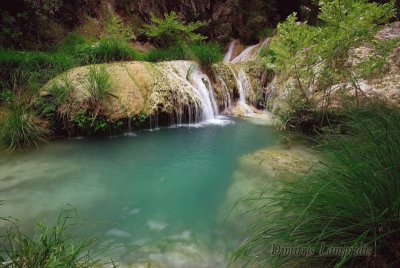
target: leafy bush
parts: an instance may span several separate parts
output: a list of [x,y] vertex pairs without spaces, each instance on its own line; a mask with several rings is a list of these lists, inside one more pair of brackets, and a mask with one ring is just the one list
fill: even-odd
[[56,222],[53,226],[48,226],[42,223],[38,224],[33,237],[22,234],[15,223],[12,227],[7,229],[7,232],[4,236],[3,251],[5,255],[2,259],[3,263],[2,267],[30,267],[34,268],[73,267],[78,267],[83,268],[88,267],[94,267],[99,264],[99,260],[95,259],[89,255],[89,251],[94,242],[94,239],[88,239],[77,244],[72,241],[74,238],[70,232],[71,227],[75,224],[71,224],[72,215],[72,211],[63,211],[58,218]]
[[6,146],[11,150],[15,149],[24,145],[29,145],[34,144],[36,145],[40,142],[46,141],[46,137],[50,136],[50,131],[42,127],[35,122],[32,112],[28,110],[24,104],[13,96],[9,94],[7,102],[8,102],[6,111],[1,115],[0,113],[0,144]]
[[317,27],[298,22],[295,14],[289,16],[285,22],[279,24],[277,37],[273,39],[270,49],[263,53],[268,67],[279,71],[290,83],[287,91],[297,91],[304,104],[303,107],[290,107],[289,112],[293,113],[285,116],[295,116],[298,109],[315,111],[325,117],[328,111],[333,90],[333,86],[343,83],[349,86],[343,87],[348,91],[353,90],[357,106],[360,97],[363,93],[357,81],[374,72],[381,70],[390,53],[381,54],[382,50],[376,49],[368,59],[359,59],[359,64],[352,61],[352,50],[362,45],[374,43],[377,49],[384,42],[374,38],[380,24],[387,22],[394,14],[393,3],[384,4],[370,3],[365,0],[333,0],[331,1],[321,1],[321,11],[319,15],[320,25]]
[[[400,233],[400,180],[400,150],[400,111],[386,108],[370,108],[352,113],[343,127],[346,131],[346,135],[331,135],[319,146],[324,159],[323,165],[303,177],[284,182],[282,186],[270,191],[264,192],[261,197],[262,204],[258,210],[260,218],[244,244],[238,252],[238,256],[247,256],[256,262],[273,264],[274,267],[292,263],[305,264],[309,267],[398,267],[400,263],[398,256]],[[295,247],[310,247],[316,249],[316,255],[323,244],[328,246],[349,247],[364,244],[372,249],[372,254],[368,256],[353,256],[349,254],[341,256],[272,256],[271,251],[273,244]]]
[[105,33],[103,37],[105,37],[111,39],[115,39],[123,41],[127,41],[135,39],[135,36],[133,32],[130,28],[125,25],[119,16],[111,15],[109,19],[106,22],[105,29]]
[[145,25],[143,30],[146,35],[156,44],[160,47],[180,46],[183,44],[187,44],[199,42],[204,40],[207,38],[194,32],[205,24],[201,22],[194,22],[186,24],[186,25],[180,22],[175,12],[171,12],[170,14],[165,13],[165,19],[158,18],[152,14],[151,19],[152,24]]

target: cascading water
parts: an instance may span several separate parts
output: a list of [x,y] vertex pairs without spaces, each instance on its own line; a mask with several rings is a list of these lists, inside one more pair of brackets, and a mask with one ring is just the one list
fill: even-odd
[[268,38],[262,42],[258,44],[247,47],[246,49],[230,62],[236,64],[248,61],[255,60],[258,56],[263,48],[268,44],[269,40]]
[[219,112],[218,107],[213,90],[211,85],[211,81],[209,79],[206,75],[196,68],[189,77],[189,79],[194,88],[194,92],[200,100],[201,105],[202,109],[202,120],[206,121],[210,120],[215,119]]
[[230,42],[228,50],[224,57],[223,62],[226,63],[230,62],[231,60],[234,48],[237,42],[237,40],[234,40]]
[[[212,123],[223,123],[216,120],[218,116],[219,111],[212,84],[208,76],[201,71],[198,65],[192,62],[182,61],[174,61],[160,64],[159,71],[164,79],[157,92],[158,95],[153,97],[156,99],[172,98],[172,105],[173,113],[169,112],[171,115],[169,120],[172,125],[182,125],[182,123],[186,123],[193,124],[205,122]],[[168,87],[164,89],[162,85],[168,85]]]
[[240,70],[238,75],[236,75],[235,70],[233,70],[231,66],[229,69],[230,69],[233,75],[236,82],[239,94],[239,99],[238,104],[239,106],[243,111],[246,116],[249,116],[253,114],[253,110],[250,105],[247,104],[246,97],[246,92],[252,91],[253,90],[251,86],[251,84],[243,70]]
[[222,76],[216,75],[216,77],[218,81],[222,88],[222,98],[224,106],[224,110],[226,111],[232,108],[232,100],[231,95],[227,86],[225,82],[221,77]]
[[247,61],[251,59],[254,51],[255,49],[258,45],[254,45],[247,48],[242,52],[237,57],[232,60],[232,63],[236,63],[235,64]]

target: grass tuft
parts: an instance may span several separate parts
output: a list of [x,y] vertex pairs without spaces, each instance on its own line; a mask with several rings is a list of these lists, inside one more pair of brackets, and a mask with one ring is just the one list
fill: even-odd
[[104,63],[118,61],[143,60],[143,55],[126,42],[118,39],[106,38],[108,39],[100,39],[97,43],[81,46],[77,48],[77,55],[81,57],[86,59],[87,62],[92,64],[99,63]]
[[90,96],[90,100],[93,105],[97,105],[100,101],[104,100],[106,96],[111,95],[112,90],[112,86],[111,79],[109,74],[104,66],[94,66],[94,65],[89,68],[89,72],[87,76],[87,80],[85,82],[86,89],[88,90]]
[[89,255],[89,250],[94,243],[94,239],[88,239],[78,244],[73,242],[73,237],[70,230],[74,224],[70,222],[73,217],[73,211],[62,211],[54,226],[48,226],[42,223],[38,224],[34,234],[32,237],[22,234],[18,227],[15,223],[7,228],[6,234],[2,237],[4,241],[2,250],[4,255],[2,267],[29,267],[33,268],[74,267],[84,268],[89,267],[94,267],[100,262]]
[[[311,267],[341,267],[345,266],[358,267],[398,267],[400,263],[399,259],[400,245],[400,162],[400,111],[386,108],[370,108],[352,113],[344,127],[346,135],[330,135],[322,144],[320,148],[326,160],[321,167],[302,177],[283,183],[281,188],[263,193],[261,200],[264,204],[258,210],[261,216],[252,230],[249,231],[249,236],[237,253],[236,258],[249,258],[254,262],[276,266],[304,263]],[[317,254],[322,244],[329,246],[349,247],[364,244],[372,250],[372,254],[368,256],[356,256],[349,254],[342,256],[272,256],[271,251],[274,244],[296,247],[315,247]]]
[[223,55],[221,52],[221,48],[216,44],[198,44],[196,45],[178,46],[174,46],[167,48],[163,49],[157,48],[152,50],[148,52],[145,58],[147,61],[154,62],[164,61],[179,60],[190,60],[197,61],[201,66],[208,67],[214,63],[222,61]]
[[30,112],[28,108],[19,101],[14,99],[8,103],[6,111],[0,115],[0,144],[6,146],[9,150],[13,150],[21,146],[35,144],[36,145],[40,142],[44,142],[48,136],[50,136],[51,132],[41,126],[36,122],[32,112]]

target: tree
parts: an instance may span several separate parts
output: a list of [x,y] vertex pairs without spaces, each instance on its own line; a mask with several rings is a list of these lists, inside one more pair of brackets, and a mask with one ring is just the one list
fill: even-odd
[[[288,92],[297,99],[291,103],[296,104],[282,115],[284,121],[294,118],[301,122],[302,114],[308,121],[311,112],[323,117],[317,121],[322,122],[330,105],[330,99],[336,85],[343,85],[340,91],[347,92],[354,89],[355,100],[358,101],[358,97],[363,94],[357,81],[363,78],[375,68],[382,68],[383,56],[389,56],[380,53],[382,49],[390,52],[390,46],[395,45],[384,41],[375,39],[375,35],[380,25],[387,22],[393,17],[395,12],[393,3],[383,4],[371,3],[366,0],[326,0],[320,2],[319,26],[313,26],[297,22],[296,14],[289,16],[287,20],[278,26],[278,35],[273,41],[267,56],[267,63],[287,78],[291,83],[286,84]],[[364,45],[369,44],[376,47],[371,53],[370,57],[354,60],[353,49]],[[319,94],[315,94],[317,90]]]

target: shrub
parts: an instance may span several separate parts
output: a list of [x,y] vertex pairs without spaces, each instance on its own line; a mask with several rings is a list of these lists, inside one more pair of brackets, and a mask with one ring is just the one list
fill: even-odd
[[111,15],[109,19],[106,21],[105,30],[105,35],[103,35],[107,38],[116,39],[123,41],[127,41],[135,39],[135,36],[130,28],[125,25],[119,16]]
[[[264,192],[261,198],[263,205],[256,211],[260,214],[260,218],[251,231],[248,239],[237,253],[241,256],[251,257],[256,262],[272,264],[277,267],[284,264],[297,263],[312,267],[398,267],[400,263],[398,258],[400,233],[400,186],[399,182],[400,174],[400,150],[400,111],[386,108],[370,108],[351,114],[344,126],[347,135],[330,135],[322,144],[320,149],[325,159],[323,165],[303,177],[284,182],[282,186],[273,190]],[[317,255],[321,245],[344,247],[358,246],[364,244],[373,250],[370,256],[355,256],[347,253],[342,256],[272,256],[271,251],[273,244],[286,245],[293,247],[315,247]]]
[[170,14],[165,13],[165,19],[158,18],[151,14],[151,20],[152,24],[146,25],[143,30],[144,32],[157,46],[166,48],[172,46],[179,46],[183,44],[187,44],[199,42],[207,38],[194,32],[205,24],[201,22],[194,22],[186,24],[186,25],[180,22],[175,12],[171,12]]
[[34,119],[32,112],[28,110],[24,104],[17,100],[12,96],[7,105],[7,109],[3,115],[0,115],[0,144],[7,146],[11,150],[15,149],[24,145],[29,145],[34,144],[36,145],[40,142],[44,142],[51,132],[37,124]]
[[82,268],[89,267],[93,267],[100,262],[89,255],[89,251],[94,242],[94,239],[88,239],[78,244],[72,242],[73,237],[70,231],[74,224],[70,222],[72,221],[71,211],[63,211],[58,218],[56,222],[53,226],[48,226],[42,223],[38,224],[34,234],[32,237],[22,234],[15,222],[13,226],[7,229],[7,233],[4,236],[3,251],[6,255],[2,259],[4,267],[28,267],[37,268],[41,267],[45,268],[62,267],[78,267]]
[[393,3],[383,4],[371,3],[365,0],[334,0],[332,1],[321,1],[321,10],[319,16],[320,23],[319,27],[297,22],[296,14],[289,16],[285,22],[279,24],[276,37],[272,42],[269,50],[263,53],[268,68],[274,68],[290,82],[286,88],[290,91],[297,91],[304,103],[303,107],[290,107],[295,117],[298,108],[302,110],[312,110],[326,118],[333,91],[333,85],[345,84],[344,88],[347,92],[354,91],[354,102],[359,105],[359,97],[364,94],[357,82],[372,73],[381,71],[390,53],[381,53],[382,49],[377,49],[366,59],[360,59],[360,63],[353,63],[351,56],[352,49],[372,42],[378,48],[384,43],[374,38],[380,24],[387,22],[394,14]]

